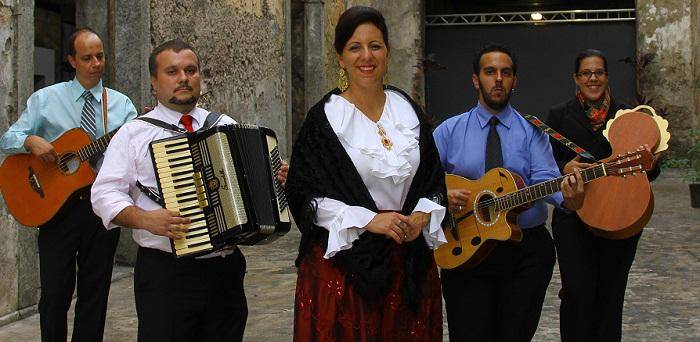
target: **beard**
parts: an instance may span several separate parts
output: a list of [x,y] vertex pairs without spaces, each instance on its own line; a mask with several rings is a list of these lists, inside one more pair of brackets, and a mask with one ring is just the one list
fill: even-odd
[[479,90],[484,100],[485,104],[490,108],[499,111],[506,107],[509,101],[511,94],[511,89],[507,89],[503,86],[504,92],[504,96],[502,100],[497,100],[493,99],[489,93],[485,91],[485,88],[480,79],[479,84],[480,90]]
[[199,97],[194,95],[184,99],[180,99],[174,96],[170,98],[168,102],[172,104],[179,105],[191,105],[197,103]]

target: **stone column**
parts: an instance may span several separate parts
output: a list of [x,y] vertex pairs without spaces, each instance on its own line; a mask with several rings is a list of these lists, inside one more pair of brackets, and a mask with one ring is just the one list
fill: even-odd
[[[20,112],[25,108],[27,99],[33,91],[33,63],[29,62],[33,60],[34,29],[33,14],[34,2],[29,0],[0,0],[0,71],[0,131],[5,132],[9,126],[16,121]],[[36,230],[20,226],[10,215],[4,203],[0,205],[0,265],[3,275],[0,280],[0,326],[33,313],[38,299],[38,259],[36,239]]]
[[700,56],[698,14],[700,7],[700,0],[637,0],[637,44],[638,54],[653,53],[655,57],[647,67],[640,83],[641,90],[648,98],[653,100],[654,108],[667,108],[666,118],[670,124],[669,129],[672,135],[671,148],[671,156],[682,157],[690,144],[689,137],[692,129],[697,129],[700,122],[698,110],[700,106],[700,65],[696,62]]
[[[148,59],[151,49],[150,16],[150,7],[148,2],[139,0],[110,0],[111,6],[103,9],[109,12],[108,20],[110,36],[108,40],[112,53],[107,66],[112,75],[110,86],[129,97],[140,114],[144,106],[153,106],[154,101],[150,93],[150,80],[148,70]],[[116,255],[117,262],[131,265],[135,264],[137,245],[133,240],[131,229],[125,228],[121,233]]]

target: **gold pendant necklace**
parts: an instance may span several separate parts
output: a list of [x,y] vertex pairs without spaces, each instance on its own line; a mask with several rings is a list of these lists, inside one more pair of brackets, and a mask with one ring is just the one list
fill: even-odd
[[393,145],[393,144],[389,138],[387,137],[386,132],[382,126],[378,122],[376,123],[378,130],[377,132],[381,138],[382,145],[383,145],[385,149],[390,150],[392,149]]

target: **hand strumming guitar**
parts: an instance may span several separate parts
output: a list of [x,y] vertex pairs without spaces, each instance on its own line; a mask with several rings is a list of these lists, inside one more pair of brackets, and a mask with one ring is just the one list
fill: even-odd
[[452,212],[458,212],[463,210],[467,206],[471,196],[471,191],[464,189],[448,189],[447,193],[448,197],[449,211]]
[[24,146],[27,151],[44,162],[49,163],[55,163],[58,157],[54,149],[53,145],[43,138],[35,135],[30,135],[25,139]]

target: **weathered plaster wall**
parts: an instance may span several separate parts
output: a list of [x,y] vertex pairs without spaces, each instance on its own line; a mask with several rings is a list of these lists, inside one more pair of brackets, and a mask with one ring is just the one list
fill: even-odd
[[[340,16],[347,8],[360,5],[373,7],[381,11],[385,18],[389,32],[390,58],[390,64],[388,70],[388,83],[403,89],[419,102],[423,103],[424,91],[424,79],[422,73],[416,66],[423,53],[423,2],[419,0],[398,1],[380,0],[331,0],[319,3],[308,2],[306,16],[324,16],[322,21],[317,18],[307,18],[307,22],[311,21],[322,25],[315,25],[311,34],[307,34],[306,40],[307,68],[312,69],[305,74],[312,74],[312,80],[306,79],[307,99],[311,98],[317,100],[326,92],[336,87],[338,70],[337,55],[333,45],[335,33],[335,27]],[[322,67],[318,66],[313,56],[322,56]],[[316,103],[307,101],[307,108]],[[308,41],[313,40],[320,40],[321,44]],[[319,88],[318,83],[323,84]]]
[[[0,0],[0,130],[4,132],[17,119],[19,111],[24,109],[26,100],[31,93],[33,85],[33,64],[24,62],[32,60],[34,38],[33,1],[25,0]],[[0,280],[0,325],[13,321],[34,311],[33,305],[38,301],[38,262],[36,242],[36,230],[26,228],[21,226],[10,216],[4,203],[0,203],[0,269],[2,273]]]
[[201,72],[205,91],[211,91],[208,108],[226,113],[241,123],[258,124],[272,128],[276,132],[283,151],[287,150],[288,136],[287,127],[292,125],[289,111],[288,80],[289,67],[287,37],[289,9],[285,0],[236,0],[212,2],[177,0],[150,0],[151,42],[154,47],[168,39],[181,38],[191,43],[201,56]]
[[647,68],[640,84],[643,93],[653,100],[653,106],[659,108],[668,108],[666,117],[670,124],[669,129],[673,137],[671,143],[671,155],[681,157],[688,148],[690,130],[699,126],[700,92],[700,65],[696,62],[699,55],[698,46],[699,42],[698,11],[700,7],[700,0],[637,0],[638,53],[655,53],[655,58]]

